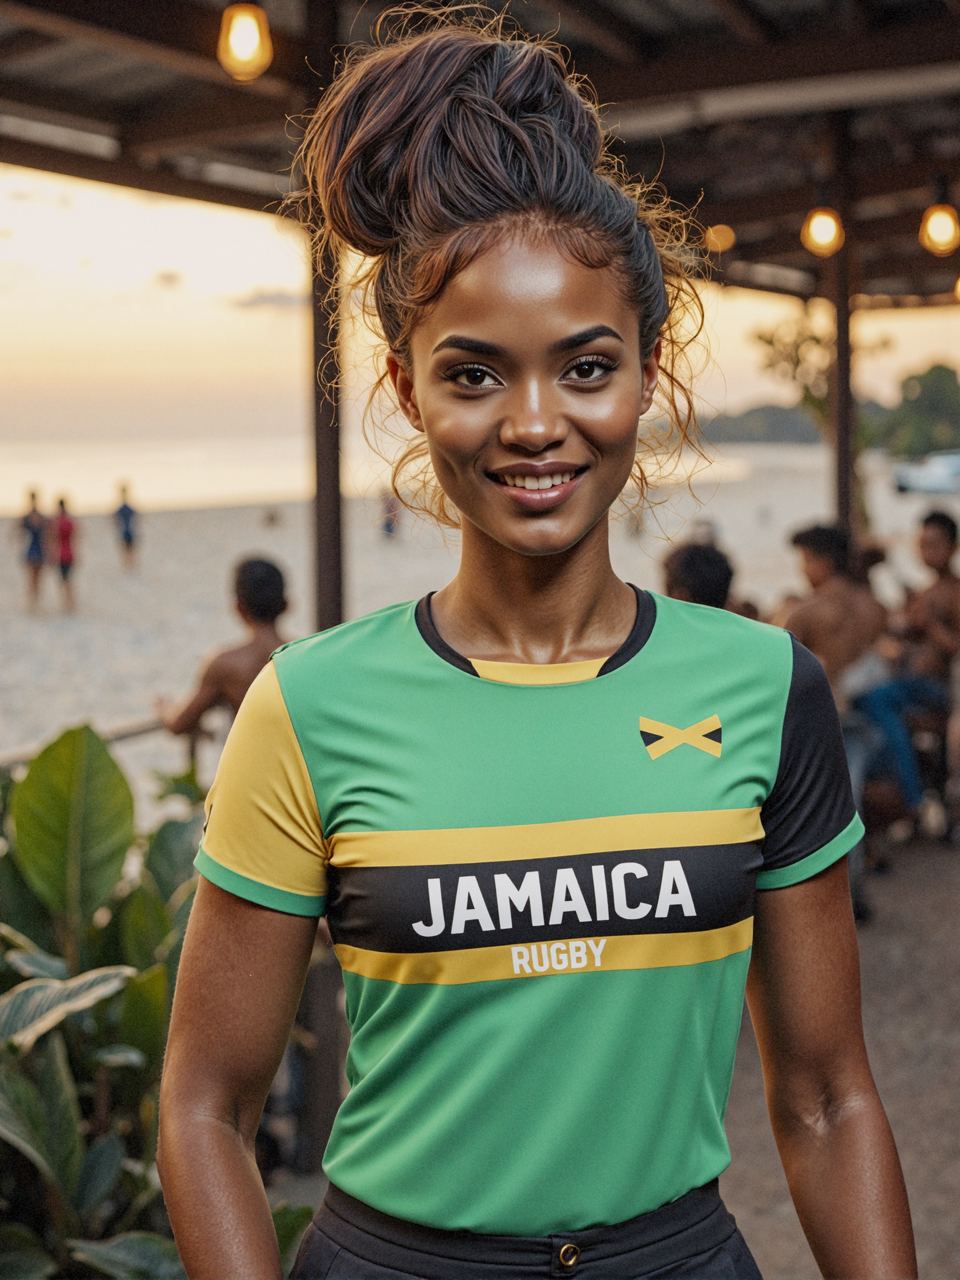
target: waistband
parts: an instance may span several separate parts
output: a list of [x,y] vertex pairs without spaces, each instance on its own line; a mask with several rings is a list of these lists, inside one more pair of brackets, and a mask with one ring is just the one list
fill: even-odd
[[438,1229],[389,1216],[357,1200],[330,1183],[315,1220],[318,1228],[343,1249],[370,1258],[371,1237],[386,1247],[386,1254],[376,1259],[427,1280],[448,1280],[450,1260],[471,1264],[471,1274],[498,1280],[497,1273],[512,1277],[528,1269],[540,1275],[575,1277],[616,1258],[641,1274],[720,1246],[736,1231],[736,1224],[720,1198],[717,1179],[662,1207],[617,1224],[598,1226],[540,1237],[491,1235]]

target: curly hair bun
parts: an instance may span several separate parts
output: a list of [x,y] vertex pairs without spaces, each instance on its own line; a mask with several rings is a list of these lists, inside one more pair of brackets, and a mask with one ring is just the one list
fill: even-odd
[[597,111],[574,87],[558,49],[529,41],[507,39],[470,28],[446,26],[363,54],[349,63],[330,87],[309,127],[304,152],[311,166],[306,175],[329,231],[346,245],[366,255],[378,256],[404,243],[419,244],[457,228],[529,210],[562,207],[579,184],[573,178],[596,169],[603,151],[603,137]]

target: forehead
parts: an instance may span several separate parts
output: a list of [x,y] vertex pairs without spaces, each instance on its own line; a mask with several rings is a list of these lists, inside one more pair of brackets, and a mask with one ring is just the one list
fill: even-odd
[[414,334],[414,343],[432,344],[450,332],[487,338],[502,345],[547,346],[565,336],[603,323],[617,330],[626,342],[639,339],[639,318],[624,297],[616,272],[611,268],[588,267],[571,258],[547,240],[528,241],[517,237],[501,241],[472,261],[447,283],[438,299],[424,315]]

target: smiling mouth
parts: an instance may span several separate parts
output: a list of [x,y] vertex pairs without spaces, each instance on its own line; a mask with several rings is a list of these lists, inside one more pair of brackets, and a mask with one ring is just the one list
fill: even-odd
[[557,489],[568,483],[581,474],[587,468],[579,468],[547,474],[501,474],[492,476],[495,482],[507,487],[529,491],[544,491],[552,489]]

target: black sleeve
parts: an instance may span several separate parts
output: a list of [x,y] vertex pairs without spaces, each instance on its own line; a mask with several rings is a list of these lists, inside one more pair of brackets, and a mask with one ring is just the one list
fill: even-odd
[[863,835],[863,828],[854,806],[839,720],[830,687],[819,661],[792,636],[792,676],[784,714],[779,767],[775,782],[760,813],[765,835],[763,850],[764,865],[757,878],[757,888],[781,888],[813,876],[850,851]]

